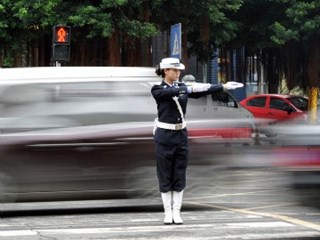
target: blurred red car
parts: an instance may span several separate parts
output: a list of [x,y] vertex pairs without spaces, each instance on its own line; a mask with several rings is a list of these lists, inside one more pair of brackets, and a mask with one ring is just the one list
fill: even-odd
[[255,118],[268,119],[274,121],[281,121],[297,119],[307,119],[308,99],[304,97],[298,96],[289,95],[273,94],[259,94],[257,95],[253,95],[248,97],[240,102],[241,105],[253,114]]

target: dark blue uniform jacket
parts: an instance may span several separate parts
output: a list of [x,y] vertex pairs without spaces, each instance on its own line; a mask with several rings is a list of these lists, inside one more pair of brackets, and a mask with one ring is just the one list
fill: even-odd
[[[186,84],[180,82],[176,82],[173,86],[168,85],[164,80],[160,85],[154,85],[151,90],[151,92],[157,104],[158,116],[158,121],[166,123],[170,123],[174,124],[181,123],[182,119],[176,103],[171,97],[177,96],[183,112],[185,116],[187,107],[188,97],[193,98],[198,98],[214,93],[223,91],[223,87],[222,84],[211,85],[211,86],[207,91],[198,93],[188,93],[188,90]],[[179,144],[187,142],[187,129],[179,130],[170,130],[158,128],[155,135],[155,141],[170,144]]]

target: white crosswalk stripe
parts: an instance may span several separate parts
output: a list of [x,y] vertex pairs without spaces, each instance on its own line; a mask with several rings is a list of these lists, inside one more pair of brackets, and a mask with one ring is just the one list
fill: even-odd
[[[213,224],[187,224],[177,227],[175,225],[167,226],[142,226],[120,227],[94,228],[75,228],[53,229],[46,229],[24,230],[15,230],[1,231],[0,236],[20,236],[37,235],[38,233],[47,234],[83,234],[104,233],[127,232],[143,232],[164,231],[168,230],[172,231],[176,231],[198,229],[203,229],[213,227]],[[246,228],[272,228],[293,227],[293,225],[288,223],[275,221],[276,222],[258,222],[238,223],[214,224],[214,229],[219,229]]]

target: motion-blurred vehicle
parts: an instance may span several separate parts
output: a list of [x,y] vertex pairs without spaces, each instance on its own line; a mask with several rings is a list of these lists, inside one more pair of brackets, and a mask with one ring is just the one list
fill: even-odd
[[270,156],[274,161],[275,166],[281,170],[291,175],[291,186],[298,192],[298,196],[305,202],[319,205],[320,201],[320,133],[320,125],[304,124],[293,124],[291,125],[283,124],[275,126],[275,130],[277,131],[277,136],[276,141],[272,150],[272,156]]
[[[109,198],[126,198],[154,190],[158,195],[154,157],[154,146],[152,132],[154,119],[156,115],[156,105],[150,91],[152,85],[160,83],[161,79],[155,74],[153,68],[121,67],[44,67],[40,68],[0,69],[0,202]],[[252,142],[253,119],[252,114],[240,106],[229,93],[224,92],[219,94],[197,99],[190,99],[187,112],[187,123],[190,139],[190,164],[211,164],[225,143],[242,144]]]
[[241,105],[253,114],[255,118],[264,119],[270,122],[275,122],[293,120],[303,120],[307,119],[308,99],[300,96],[285,95],[277,94],[259,94],[257,95],[253,95],[246,98],[240,102]]

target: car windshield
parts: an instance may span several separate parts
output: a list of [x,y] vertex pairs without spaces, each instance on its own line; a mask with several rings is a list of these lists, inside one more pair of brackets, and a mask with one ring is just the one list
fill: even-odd
[[291,97],[287,99],[294,105],[294,106],[303,111],[307,111],[308,109],[308,100],[306,98],[300,97]]
[[211,95],[212,97],[213,102],[219,102],[219,105],[223,105],[224,106],[238,108],[238,106],[235,100],[230,95],[225,92],[221,92]]

